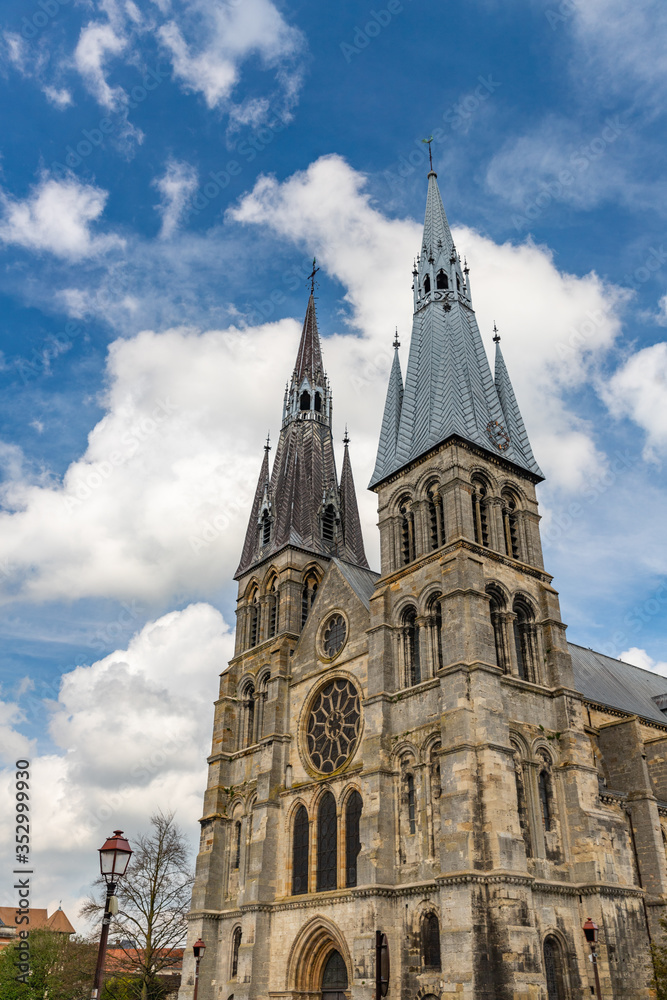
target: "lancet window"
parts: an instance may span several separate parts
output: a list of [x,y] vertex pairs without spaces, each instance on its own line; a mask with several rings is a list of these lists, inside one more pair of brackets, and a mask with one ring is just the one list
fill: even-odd
[[547,1000],[567,1000],[562,949],[559,942],[554,936],[546,936],[543,947],[544,968],[547,990]]
[[486,484],[480,479],[473,479],[472,505],[473,509],[474,538],[476,543],[485,547],[489,547],[489,538],[487,509],[488,501]]
[[327,791],[321,799],[318,810],[317,827],[317,891],[325,891],[337,888],[337,815],[335,799],[332,793]]
[[262,514],[260,527],[261,543],[263,547],[271,541],[271,529],[272,525],[271,516],[268,510],[266,508]]
[[248,647],[251,648],[257,645],[259,641],[260,629],[260,607],[257,589],[255,588],[251,593],[249,599],[249,622]]
[[408,826],[410,834],[415,834],[416,830],[416,809],[414,773],[408,772],[405,779],[406,783],[407,810],[408,816]]
[[443,642],[442,629],[443,625],[441,600],[443,595],[439,594],[431,598],[428,608],[429,614],[429,621],[431,637],[431,651],[433,666],[435,672],[443,666]]
[[443,269],[438,271],[436,278],[436,288],[440,290],[444,290],[448,289],[449,285],[449,281],[447,275]]
[[318,587],[318,579],[314,572],[310,572],[306,577],[303,584],[302,591],[301,623],[302,629],[305,624],[316,596]]
[[234,853],[232,861],[232,868],[236,870],[240,867],[241,846],[242,826],[241,821],[237,820],[234,825]]
[[248,682],[243,689],[242,696],[242,724],[241,743],[244,747],[254,743],[255,727],[255,689],[252,682]]
[[346,887],[352,887],[357,885],[357,860],[361,849],[360,834],[360,821],[362,810],[362,798],[358,791],[354,790],[347,799],[345,810],[345,863]]
[[232,949],[230,971],[230,978],[235,979],[238,974],[238,970],[239,952],[242,939],[242,932],[241,927],[236,927],[233,932],[232,939]]
[[539,771],[538,783],[540,806],[542,821],[545,832],[549,832],[552,826],[552,822],[550,798],[550,776],[545,767]]
[[427,504],[429,523],[430,548],[433,550],[440,548],[445,542],[445,532],[442,499],[435,484],[429,487],[427,493]]
[[420,683],[422,678],[421,673],[419,634],[419,629],[416,619],[416,609],[412,607],[406,610],[403,617],[403,638],[405,673],[405,685],[409,687]]
[[439,921],[437,915],[433,913],[423,915],[421,922],[421,931],[423,963],[425,967],[437,970],[441,970],[441,955]]
[[424,291],[427,295],[429,293],[431,289],[431,285],[430,276],[426,275],[424,279],[423,288],[424,286]]
[[308,893],[309,855],[309,822],[306,807],[300,804],[295,816],[293,833],[292,868],[292,895]]
[[269,638],[273,638],[277,634],[279,621],[279,594],[277,578],[274,576],[269,587],[267,604],[268,614],[268,634]]
[[324,541],[332,545],[335,539],[336,519],[336,514],[334,506],[329,503],[326,507],[322,516],[322,534]]
[[489,610],[493,629],[497,664],[505,673],[510,673],[510,660],[507,641],[507,616],[505,599],[501,591],[495,585],[490,585],[486,591],[490,598]]
[[320,413],[322,410],[322,398],[321,393],[318,392],[315,394],[314,407],[315,412]]
[[410,505],[410,501],[406,498],[399,504],[400,526],[400,541],[401,549],[400,553],[402,565],[407,565],[415,560],[415,546],[414,515]]
[[512,494],[508,492],[503,492],[502,497],[503,504],[502,511],[505,546],[506,554],[516,559],[520,559],[519,533],[517,514],[517,505],[516,500]]
[[300,411],[306,411],[310,410],[311,400],[310,393],[305,389],[300,396],[300,403],[299,405]]
[[515,617],[513,624],[513,632],[515,652],[518,674],[521,679],[535,682],[535,653],[536,631],[532,611],[523,600],[516,600],[513,606]]

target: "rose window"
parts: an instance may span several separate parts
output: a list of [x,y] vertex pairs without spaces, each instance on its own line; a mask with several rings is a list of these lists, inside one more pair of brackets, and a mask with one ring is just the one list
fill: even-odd
[[361,719],[359,695],[355,687],[350,681],[340,678],[330,682],[319,691],[314,700],[308,717],[307,730],[307,747],[312,766],[318,771],[329,774],[343,766],[353,753],[359,736]]

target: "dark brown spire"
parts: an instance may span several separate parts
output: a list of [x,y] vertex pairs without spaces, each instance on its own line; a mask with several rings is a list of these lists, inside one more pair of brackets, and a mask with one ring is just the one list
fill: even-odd
[[331,427],[332,419],[331,392],[323,365],[313,296],[312,292],[309,299],[292,379],[285,396],[281,430],[269,484],[268,477],[268,452],[260,474],[241,560],[236,574],[237,578],[284,547],[290,545],[327,557],[338,557],[367,568],[350,464],[346,446],[342,481],[338,484]]
[[342,557],[347,561],[363,567],[368,568],[368,564],[366,559],[351,465],[349,455],[347,429],[344,440],[344,454],[340,485],[340,503],[343,527],[344,543]]
[[319,374],[324,374],[314,298],[312,291],[309,299],[296,361],[295,372],[296,379],[300,382],[306,377],[312,379]]

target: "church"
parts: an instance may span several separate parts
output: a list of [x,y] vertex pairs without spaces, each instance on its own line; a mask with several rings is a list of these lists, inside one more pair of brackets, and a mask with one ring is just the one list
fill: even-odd
[[[221,671],[180,999],[193,1000],[195,968],[192,946],[198,938],[207,946],[199,965],[198,1000],[372,1000],[375,996],[376,930],[386,935],[389,959],[388,997],[398,1000],[581,1000],[599,994],[607,1000],[647,1000],[652,995],[650,943],[660,939],[667,887],[667,679],[568,642],[551,575],[543,565],[536,487],[544,478],[533,453],[496,333],[493,375],[474,314],[470,276],[453,242],[434,170],[430,169],[423,236],[413,274],[414,321],[404,379],[396,341],[371,488],[377,494],[381,572],[370,569],[364,551],[347,435],[340,477],[334,459],[332,388],[326,376],[312,286],[272,465],[266,446],[239,565],[235,656]],[[598,927],[595,963],[582,926],[590,919]]]

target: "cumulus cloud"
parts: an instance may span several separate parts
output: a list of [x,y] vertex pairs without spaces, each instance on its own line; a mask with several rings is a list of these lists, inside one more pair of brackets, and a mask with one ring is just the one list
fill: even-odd
[[272,0],[247,0],[235,5],[206,1],[186,4],[187,26],[173,18],[158,29],[158,36],[171,57],[175,76],[182,81],[186,90],[202,94],[209,108],[221,106],[228,100],[239,78],[240,63],[250,55],[258,54],[266,66],[280,70],[284,89],[291,91],[294,85],[285,67],[299,52],[303,44],[302,35],[297,29],[287,24]]
[[56,107],[61,110],[69,106],[74,102],[70,91],[66,88],[58,88],[51,86],[44,86],[44,93],[48,101]]
[[45,174],[24,201],[15,200],[5,193],[0,192],[0,241],[36,251],[46,251],[59,257],[74,260],[98,255],[112,248],[122,246],[123,242],[117,235],[95,235],[90,228],[101,216],[108,196],[107,192],[93,185],[80,182],[74,177],[57,180]]
[[173,237],[197,187],[197,170],[191,165],[182,161],[176,161],[172,159],[168,162],[164,175],[153,182],[161,196],[161,203],[157,208],[162,217],[162,224],[159,238],[166,239]]
[[628,416],[646,431],[647,436],[644,456],[650,460],[655,460],[659,454],[667,451],[667,342],[663,341],[642,349],[630,356],[621,368],[601,388],[601,394],[612,412],[618,417]]
[[121,87],[111,87],[106,78],[105,69],[108,56],[119,56],[126,47],[127,41],[122,35],[118,35],[110,23],[92,22],[85,26],[81,31],[74,55],[74,63],[89,89],[101,105],[109,110],[115,110],[126,102],[127,96]]
[[[591,428],[577,418],[563,398],[573,385],[582,385],[590,377],[596,357],[612,345],[620,330],[619,310],[627,294],[591,273],[581,278],[559,272],[548,249],[531,243],[498,245],[471,229],[454,228],[455,243],[470,262],[474,305],[488,348],[494,317],[502,330],[503,348],[533,443],[551,482],[575,489],[605,464],[597,450]],[[274,177],[260,177],[253,190],[228,214],[236,221],[269,227],[280,237],[308,248],[329,272],[343,283],[352,313],[351,325],[365,334],[366,341],[354,346],[334,338],[334,362],[339,348],[347,354],[348,363],[367,367],[373,356],[387,357],[391,331],[398,320],[399,332],[410,329],[412,310],[409,282],[412,260],[421,238],[421,226],[409,220],[389,220],[373,205],[364,189],[365,179],[338,156],[327,156],[280,184]],[[384,379],[385,361],[377,367],[376,376]]]
[[[219,612],[207,604],[196,604],[146,624],[126,647],[88,666],[79,666],[62,677],[58,697],[51,707],[50,734],[55,748],[51,753],[33,758],[31,799],[33,826],[32,851],[40,871],[40,904],[55,908],[59,899],[75,924],[79,901],[95,876],[95,850],[114,827],[123,828],[131,840],[146,829],[152,810],[174,810],[187,835],[194,840],[206,777],[206,756],[210,748],[212,701],[217,695],[218,678],[233,653],[233,637]],[[0,774],[0,783],[10,795],[14,759],[29,752],[25,741],[8,746],[8,769]],[[0,840],[5,846],[5,863],[10,868],[11,821],[7,809],[0,819]],[[15,707],[0,704],[0,747],[4,745],[5,717],[11,720]]]
[[646,650],[636,647],[633,647],[621,653],[619,657],[622,661],[653,672],[667,676],[667,661],[657,661],[648,654]]

